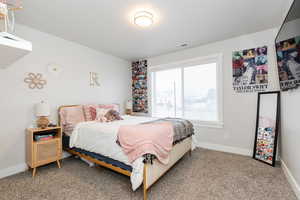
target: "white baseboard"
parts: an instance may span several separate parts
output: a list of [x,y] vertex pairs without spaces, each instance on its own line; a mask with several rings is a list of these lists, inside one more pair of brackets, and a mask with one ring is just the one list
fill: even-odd
[[22,172],[26,171],[28,168],[28,166],[24,163],[22,164],[17,165],[4,169],[0,170],[0,179],[6,177]]
[[[27,164],[25,163],[17,165],[7,168],[3,169],[0,169],[0,179],[13,175],[19,173],[26,171],[28,168]],[[62,159],[66,158],[71,156],[71,154],[68,154],[70,153],[64,151],[63,154]]]
[[197,148],[198,147],[206,149],[218,151],[230,153],[242,155],[247,156],[252,156],[252,150],[241,148],[234,147],[222,145],[209,143],[204,143],[198,142],[197,144]]
[[300,200],[300,187],[299,185],[293,176],[291,172],[283,160],[281,160],[281,165],[284,173],[287,179],[296,195],[299,200]]

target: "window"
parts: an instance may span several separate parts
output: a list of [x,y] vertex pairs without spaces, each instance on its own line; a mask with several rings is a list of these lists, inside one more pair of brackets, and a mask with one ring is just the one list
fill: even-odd
[[155,116],[160,117],[173,116],[171,117],[181,116],[182,110],[182,93],[181,74],[181,70],[179,69],[170,69],[172,70],[168,70],[155,72],[154,78],[155,76],[154,92],[155,90],[153,101],[153,110],[152,114]]
[[221,66],[220,68],[221,59],[221,55],[217,55],[204,58],[200,58],[188,61],[150,68],[151,72],[151,106],[152,116],[157,117],[182,117],[199,123],[199,125],[208,126],[222,126],[222,94],[220,89],[221,87]]

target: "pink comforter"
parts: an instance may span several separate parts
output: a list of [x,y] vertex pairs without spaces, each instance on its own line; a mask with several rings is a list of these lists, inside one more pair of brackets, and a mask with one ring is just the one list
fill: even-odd
[[131,163],[137,159],[145,154],[149,153],[155,155],[161,163],[166,164],[169,162],[169,152],[171,151],[173,142],[173,137],[174,133],[172,124],[168,122],[161,123],[157,123],[121,126],[118,133],[118,140],[123,150],[128,157]]

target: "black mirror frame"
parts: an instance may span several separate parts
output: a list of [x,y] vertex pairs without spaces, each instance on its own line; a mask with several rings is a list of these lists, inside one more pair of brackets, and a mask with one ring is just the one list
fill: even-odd
[[[253,152],[253,159],[257,160],[264,163],[272,166],[275,167],[277,151],[278,138],[279,132],[280,113],[280,91],[273,91],[269,92],[262,92],[258,93],[257,108],[257,114],[255,134],[255,138]],[[273,157],[272,164],[256,158],[257,140],[258,133],[259,119],[260,105],[260,101],[261,95],[265,95],[263,94],[277,94],[277,101],[276,120],[275,133],[274,144]]]

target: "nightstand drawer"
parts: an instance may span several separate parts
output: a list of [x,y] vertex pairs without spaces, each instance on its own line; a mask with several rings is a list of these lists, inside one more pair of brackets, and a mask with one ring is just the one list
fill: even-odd
[[34,142],[34,154],[36,166],[38,166],[61,159],[61,147],[60,140],[58,139],[51,139],[53,140],[46,141]]
[[37,154],[36,155],[36,160],[37,162],[49,159],[50,158],[56,158],[57,156],[57,151],[58,145],[57,141],[50,141],[52,142],[44,143],[36,143]]

